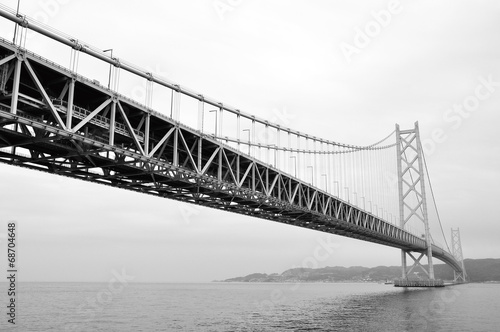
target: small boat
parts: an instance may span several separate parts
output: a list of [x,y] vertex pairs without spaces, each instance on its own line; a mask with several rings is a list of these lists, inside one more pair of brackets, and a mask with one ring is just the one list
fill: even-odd
[[385,283],[383,284],[390,285],[394,284],[394,281],[392,280],[386,279]]

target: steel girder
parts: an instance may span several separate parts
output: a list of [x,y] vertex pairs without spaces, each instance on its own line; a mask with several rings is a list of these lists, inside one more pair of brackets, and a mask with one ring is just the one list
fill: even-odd
[[[18,48],[6,41],[0,41],[0,73],[7,73],[2,75],[0,103],[0,161],[6,163],[135,191],[321,231],[413,251],[425,251],[426,245],[422,239],[377,217],[222,143],[214,137],[205,135],[110,90],[32,53]],[[447,258],[443,250],[436,247],[437,254]]]

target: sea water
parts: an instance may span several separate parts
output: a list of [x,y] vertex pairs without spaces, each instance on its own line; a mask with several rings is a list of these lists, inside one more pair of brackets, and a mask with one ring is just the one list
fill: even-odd
[[390,285],[371,283],[216,283],[190,284],[152,284],[130,283],[111,288],[104,283],[20,283],[17,297],[15,326],[7,322],[7,294],[2,291],[0,298],[2,310],[0,330],[35,331],[399,331],[500,331],[500,284],[470,284],[450,286],[443,288],[397,288]]

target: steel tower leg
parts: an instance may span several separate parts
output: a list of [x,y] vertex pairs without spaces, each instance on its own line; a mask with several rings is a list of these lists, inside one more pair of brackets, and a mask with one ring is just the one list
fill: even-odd
[[[397,151],[397,158],[398,186],[399,206],[400,218],[399,216],[400,223],[400,227],[405,230],[404,211],[403,188],[402,185],[402,169],[401,154],[402,156],[401,149],[401,137],[400,128],[398,124],[396,124],[396,135],[397,145],[396,143]],[[402,279],[407,279],[407,268],[406,255],[406,251],[402,249],[401,251]]]
[[[418,122],[415,122],[415,129],[405,130],[400,130],[399,125],[396,125],[398,185],[400,217],[400,227],[405,229],[407,222],[415,220],[424,223],[426,246],[426,254],[428,258],[428,271],[426,271],[430,280],[435,280],[432,258],[432,244],[430,234],[425,188],[423,157],[423,152],[419,134]],[[406,251],[402,250],[401,254],[402,260],[402,279],[408,278],[407,272]],[[415,265],[420,265],[419,261],[415,261]]]
[[455,258],[460,262],[462,269],[462,271],[454,271],[454,282],[466,282],[467,280],[467,276],[464,264],[460,237],[460,233],[459,228],[455,229],[457,230],[451,229],[451,237],[452,253]]

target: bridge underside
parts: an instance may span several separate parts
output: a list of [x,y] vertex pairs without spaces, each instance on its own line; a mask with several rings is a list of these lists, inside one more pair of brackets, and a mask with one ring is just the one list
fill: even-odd
[[[41,125],[1,109],[0,114],[0,162],[84,180],[139,192],[257,217],[321,231],[350,237],[414,251],[422,250],[418,247],[381,233],[380,226],[383,221],[372,216],[365,222],[355,222],[354,218],[347,216],[355,212],[352,207],[343,202],[332,202],[328,204],[337,205],[339,219],[321,213],[306,203],[321,204],[319,202],[303,200],[306,197],[319,195],[297,180],[283,179],[279,173],[270,172],[248,158],[239,158],[215,143],[204,141],[205,148],[201,153],[202,158],[206,163],[215,155],[216,160],[220,154],[224,159],[230,158],[244,170],[240,175],[249,187],[220,180],[215,176],[210,176],[206,173],[201,175],[178,166],[150,158],[146,158],[130,151],[86,138],[77,136],[46,125]],[[267,184],[262,178],[270,175],[276,179],[275,187],[293,187],[291,194],[298,197],[291,202],[267,195],[260,191],[251,189],[253,184],[257,187]],[[212,160],[207,172],[211,169],[216,173],[227,167],[226,160],[220,165]],[[37,133],[33,136],[7,128],[12,126]],[[226,169],[222,178],[232,177],[230,170]],[[285,189],[277,188],[287,197],[290,192]],[[173,145],[164,149],[173,151]]]
[[[0,162],[98,183],[251,216],[381,244],[410,251],[424,252],[427,245],[422,239],[298,179],[250,157],[214,138],[196,131],[87,79],[26,51],[18,49],[6,41],[0,41]],[[460,266],[448,252],[433,246],[433,255],[460,271]]]

